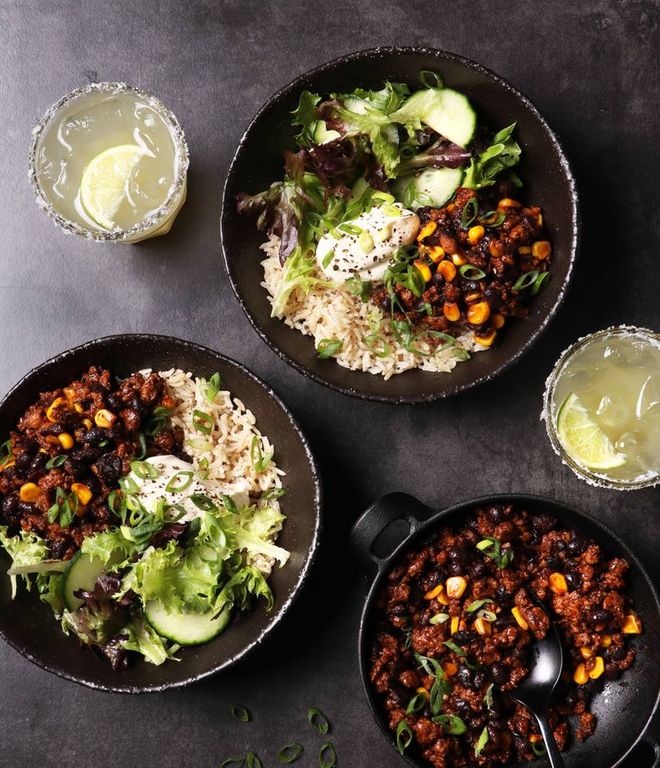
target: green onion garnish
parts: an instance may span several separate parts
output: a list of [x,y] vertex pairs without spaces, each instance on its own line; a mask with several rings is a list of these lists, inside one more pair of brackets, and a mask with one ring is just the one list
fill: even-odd
[[207,401],[211,404],[213,403],[220,389],[221,383],[221,378],[219,372],[215,372],[210,378],[206,385],[205,394]]
[[426,694],[422,693],[416,693],[411,699],[406,709],[406,714],[412,714],[422,710],[425,705],[427,698]]
[[365,337],[365,342],[367,346],[377,358],[386,358],[391,352],[391,347],[385,339],[380,335],[376,333],[372,333]]
[[217,512],[217,507],[215,503],[209,497],[204,494],[193,494],[188,498],[201,510],[207,512]]
[[532,271],[522,274],[516,281],[513,286],[513,290],[520,292],[533,285],[539,276],[539,272],[533,269]]
[[336,339],[322,339],[317,346],[317,354],[320,359],[326,359],[335,355],[340,352],[343,346],[343,341]]
[[264,491],[261,495],[261,499],[266,500],[275,500],[280,498],[285,495],[287,491],[282,488],[271,488]]
[[479,599],[472,602],[467,606],[466,611],[471,613],[476,611],[487,603],[492,601],[490,598],[486,598],[482,599]]
[[356,225],[348,223],[342,223],[337,228],[338,230],[347,234],[356,236],[362,234],[362,228]]
[[543,741],[540,741],[531,743],[533,753],[537,757],[543,757],[546,753],[546,749],[545,745]]
[[530,291],[531,295],[537,295],[540,291],[550,279],[550,272],[541,272],[533,283]]
[[233,716],[241,722],[249,722],[251,718],[250,714],[247,708],[240,705],[231,705],[230,710]]
[[380,191],[376,191],[371,196],[373,200],[378,200],[383,202],[387,204],[391,204],[395,202],[395,197],[387,192]]
[[318,733],[325,736],[330,730],[330,724],[326,716],[317,708],[313,707],[308,709],[308,720]]
[[211,434],[213,430],[213,416],[198,409],[194,409],[192,418],[193,426],[199,431],[207,435]]
[[441,77],[435,72],[428,70],[422,70],[419,76],[420,82],[427,88],[443,88],[443,81]]
[[296,761],[304,754],[304,748],[299,742],[292,742],[282,747],[278,754],[278,759],[281,763],[288,764]]
[[459,269],[460,275],[469,280],[480,280],[486,277],[486,273],[482,270],[470,264],[463,264]]
[[238,756],[234,756],[225,760],[220,766],[220,768],[229,768],[232,766],[236,766],[236,768],[242,768],[245,763],[245,758]]
[[450,714],[441,714],[432,718],[433,722],[441,726],[444,732],[449,735],[459,736],[467,731],[467,727],[463,720],[459,716]]
[[155,479],[158,475],[158,471],[154,465],[148,462],[136,460],[130,463],[130,467],[136,476],[142,479]]
[[461,213],[461,225],[463,229],[467,229],[476,219],[478,215],[479,204],[476,196],[472,196],[466,203]]
[[489,709],[491,709],[493,702],[493,696],[492,692],[494,687],[494,683],[490,683],[483,698],[484,702]]
[[183,491],[190,486],[193,480],[193,471],[179,471],[170,479],[165,488],[166,491],[170,493],[178,493]]
[[396,731],[396,740],[397,748],[400,754],[403,755],[412,742],[413,738],[413,733],[405,719],[402,719],[397,726]]
[[487,556],[495,561],[495,562],[500,569],[505,569],[512,561],[514,557],[514,552],[510,549],[503,549],[498,539],[491,537],[487,537],[474,545]]
[[477,616],[491,623],[497,620],[497,616],[495,612],[485,609],[481,609],[483,610],[479,610]]
[[12,440],[8,439],[0,445],[0,466],[4,465],[8,461],[12,458],[11,441]]
[[134,494],[138,492],[139,488],[137,484],[134,479],[127,475],[119,479],[118,483],[121,489],[126,493],[130,494]]
[[147,452],[147,448],[146,439],[144,433],[140,431],[139,435],[140,453],[136,458],[138,460],[143,460],[146,456]]
[[263,768],[262,763],[260,759],[256,754],[252,752],[247,752],[245,760],[245,764],[246,768]]
[[327,268],[332,261],[335,255],[334,250],[332,250],[328,252],[328,253],[324,258],[322,262],[322,267]]
[[390,217],[398,217],[401,213],[401,209],[397,205],[393,204],[387,204],[382,207],[383,213]]
[[465,658],[467,653],[461,648],[452,640],[447,640],[442,643],[460,657]]
[[252,440],[250,452],[252,464],[257,473],[263,473],[269,466],[273,456],[273,452],[272,448],[264,454],[261,444],[261,439],[256,435],[254,435]]
[[449,614],[445,613],[439,613],[432,616],[429,620],[429,624],[434,625],[441,624],[445,622],[450,618]]
[[506,220],[506,216],[503,212],[497,211],[489,211],[481,216],[479,220],[481,224],[485,226],[492,227],[498,227]]
[[488,728],[484,727],[475,746],[475,751],[474,749],[475,758],[479,756],[489,740]]
[[61,454],[50,459],[46,464],[45,468],[49,470],[60,466],[64,464],[67,459],[67,455]]
[[330,742],[325,742],[322,746],[319,753],[319,762],[320,768],[334,768],[337,764],[337,757],[334,745]]

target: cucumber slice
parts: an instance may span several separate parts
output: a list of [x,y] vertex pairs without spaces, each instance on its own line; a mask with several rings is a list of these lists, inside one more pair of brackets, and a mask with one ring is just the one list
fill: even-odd
[[79,551],[70,561],[63,575],[63,594],[65,605],[69,611],[75,611],[85,602],[73,594],[80,590],[91,590],[100,574],[104,571],[121,561],[121,555],[114,556],[106,563],[97,558],[93,558]]
[[450,89],[442,89],[438,94],[437,102],[424,119],[427,125],[452,142],[462,147],[466,147],[473,138],[476,127],[476,114],[467,98],[462,94]]
[[189,612],[180,612],[172,613],[165,610],[159,601],[150,601],[145,608],[145,614],[149,623],[159,635],[183,646],[197,645],[205,643],[219,635],[230,623],[231,611],[227,610],[220,613],[218,617],[213,618],[211,613],[201,614]]
[[396,197],[405,207],[415,209],[424,206],[430,205],[438,207],[444,205],[452,196],[462,181],[464,173],[462,169],[442,168],[429,168],[414,176],[403,177],[396,182],[395,187]]
[[476,114],[467,98],[462,94],[451,89],[432,88],[419,91],[411,95],[400,109],[393,113],[391,117],[394,121],[406,123],[420,121],[429,126],[438,133],[457,145],[464,147],[472,140],[476,127]]
[[313,131],[313,139],[316,144],[324,144],[340,137],[339,132],[332,130],[328,130],[324,120],[318,120]]

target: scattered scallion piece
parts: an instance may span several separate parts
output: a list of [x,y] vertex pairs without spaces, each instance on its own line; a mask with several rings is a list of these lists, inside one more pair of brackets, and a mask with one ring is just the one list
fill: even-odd
[[532,742],[531,746],[533,752],[536,757],[541,757],[545,756],[547,750],[543,741],[539,741],[537,742]]
[[286,494],[286,490],[282,488],[271,488],[264,491],[261,495],[261,500],[275,500],[280,498]]
[[330,742],[326,742],[321,747],[319,754],[319,762],[320,768],[334,768],[337,764],[337,754],[334,745]]
[[412,742],[413,738],[413,734],[411,729],[405,719],[402,719],[397,726],[396,731],[396,740],[397,748],[400,754],[403,755]]
[[166,491],[170,493],[180,493],[189,487],[193,480],[193,471],[180,471],[171,477],[165,488]]
[[460,657],[465,658],[467,653],[461,648],[452,640],[447,640],[442,643]]
[[475,757],[479,756],[488,742],[489,740],[488,728],[484,727],[476,743],[474,751]]
[[233,716],[241,722],[245,723],[250,721],[251,717],[248,709],[240,705],[231,705],[230,710]]
[[342,232],[351,235],[358,236],[363,232],[362,228],[357,225],[352,224],[348,223],[343,223],[338,226],[337,229]]
[[263,473],[269,466],[273,456],[273,450],[271,449],[265,452],[263,451],[260,438],[256,435],[254,435],[252,440],[250,452],[252,464],[257,473]]
[[494,560],[499,569],[505,569],[512,561],[514,557],[513,551],[509,548],[503,549],[499,540],[493,537],[487,537],[476,544],[477,549],[481,551],[488,557]]
[[461,225],[463,229],[468,229],[471,224],[475,221],[478,215],[479,204],[476,196],[472,196],[466,203],[461,213]]
[[528,288],[533,285],[539,276],[539,272],[537,270],[533,270],[522,274],[516,281],[513,285],[513,290],[520,292]]
[[66,462],[67,458],[67,454],[61,454],[51,458],[46,464],[45,468],[49,470],[58,467],[62,465]]
[[541,272],[538,276],[534,282],[531,287],[530,295],[537,295],[542,289],[545,285],[550,279],[550,272]]
[[343,346],[343,341],[336,339],[322,339],[317,346],[317,354],[320,359],[327,359],[335,355],[340,352]]
[[245,765],[245,758],[238,756],[233,756],[226,759],[220,766],[220,768],[230,768],[231,766],[235,766],[238,768],[240,768]]
[[194,409],[192,417],[193,426],[199,431],[207,435],[211,435],[213,428],[213,417],[209,414],[198,409]]
[[493,693],[494,683],[490,683],[483,698],[484,702],[489,709],[491,709],[493,702]]
[[427,88],[443,88],[443,81],[439,74],[435,72],[428,70],[422,70],[419,76],[420,82]]
[[135,475],[142,479],[155,479],[158,475],[158,471],[154,465],[145,461],[137,460],[130,462],[130,468]]
[[489,211],[481,216],[479,220],[482,225],[490,227],[498,227],[506,220],[506,216],[503,212],[497,211]]
[[256,754],[252,752],[247,752],[245,760],[245,764],[246,768],[263,768],[262,763],[260,759]]
[[480,280],[486,277],[486,273],[482,270],[470,264],[465,264],[459,267],[460,275],[469,280]]
[[471,613],[475,611],[484,606],[487,602],[492,602],[490,598],[482,598],[484,599],[479,599],[472,602],[467,606],[466,611]]
[[211,404],[213,403],[217,395],[220,390],[221,382],[221,377],[218,371],[211,376],[206,385],[205,394],[207,401]]
[[406,711],[406,715],[415,713],[419,711],[423,708],[426,703],[427,699],[427,695],[421,692],[415,694],[411,699],[407,706]]
[[445,622],[450,618],[449,614],[445,613],[439,613],[432,616],[429,620],[429,624],[434,625],[441,624]]
[[327,718],[318,708],[313,707],[308,709],[308,720],[312,726],[319,734],[324,735],[328,734],[330,729],[330,724]]
[[298,760],[304,754],[304,748],[299,742],[291,742],[281,748],[278,754],[278,759],[280,763],[289,764]]
[[441,726],[444,732],[449,735],[459,736],[467,731],[467,727],[463,720],[459,716],[450,714],[441,714],[432,718],[433,722]]

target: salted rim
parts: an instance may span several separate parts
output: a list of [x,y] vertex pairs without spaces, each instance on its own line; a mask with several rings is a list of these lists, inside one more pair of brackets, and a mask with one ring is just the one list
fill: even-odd
[[[37,204],[45,211],[51,220],[67,233],[71,233],[97,241],[123,241],[153,229],[170,215],[185,183],[189,164],[189,151],[184,132],[176,117],[164,104],[160,99],[141,89],[121,82],[103,82],[90,84],[74,90],[64,96],[47,110],[39,123],[32,131],[33,138],[28,155],[28,177],[32,186]],[[108,231],[88,229],[58,213],[41,188],[35,166],[37,149],[38,144],[45,129],[58,112],[72,100],[89,95],[94,92],[123,93],[131,93],[141,98],[163,118],[172,136],[177,157],[177,166],[176,175],[163,204],[148,218],[128,229]]]
[[628,481],[613,479],[603,474],[590,471],[576,462],[561,445],[552,419],[552,401],[556,383],[565,366],[577,351],[587,346],[596,339],[608,335],[636,337],[649,342],[660,350],[660,334],[649,329],[625,324],[609,327],[580,337],[562,352],[546,381],[543,398],[543,408],[539,419],[545,423],[545,430],[555,454],[560,457],[562,463],[570,468],[574,474],[592,486],[626,491],[652,487],[660,483],[660,473],[649,470]]

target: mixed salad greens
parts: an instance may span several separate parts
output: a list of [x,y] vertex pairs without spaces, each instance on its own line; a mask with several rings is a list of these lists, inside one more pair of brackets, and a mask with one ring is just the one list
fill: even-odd
[[151,510],[144,505],[139,493],[140,480],[157,478],[158,468],[154,460],[132,461],[131,474],[120,479],[121,491],[113,492],[107,501],[119,524],[84,539],[79,552],[70,561],[50,560],[47,544],[36,534],[23,531],[11,537],[6,526],[0,526],[0,542],[12,558],[11,577],[14,597],[20,577],[29,591],[34,585],[40,596],[61,619],[64,632],[74,634],[107,657],[116,669],[126,665],[128,651],[137,652],[156,665],[174,656],[179,647],[207,642],[227,627],[234,611],[247,610],[253,597],[263,599],[269,611],[273,605],[273,595],[264,575],[245,554],[285,564],[289,552],[271,542],[284,519],[275,500],[285,492],[275,487],[255,501],[196,493],[185,495],[193,480],[193,472],[179,472],[168,481],[168,490],[181,498],[171,503],[163,498]]
[[[279,256],[284,274],[272,308],[272,315],[281,318],[293,289],[307,290],[317,284],[333,285],[317,268],[315,253],[319,241],[327,232],[337,239],[347,232],[357,234],[351,222],[375,206],[391,206],[396,202],[413,211],[424,206],[443,206],[461,186],[477,190],[492,186],[503,173],[518,187],[521,182],[511,169],[519,162],[521,150],[513,136],[515,123],[493,134],[478,127],[475,112],[465,95],[444,86],[437,73],[421,72],[421,88],[413,91],[404,83],[386,82],[381,90],[356,89],[350,93],[319,94],[303,91],[292,119],[298,151],[284,151],[284,178],[256,195],[240,194],[237,200],[238,213],[258,213],[257,226],[279,239]],[[386,278],[397,282],[401,274],[409,281],[415,249],[404,246],[393,256]],[[357,294],[367,295],[370,288],[361,284],[354,287]]]

